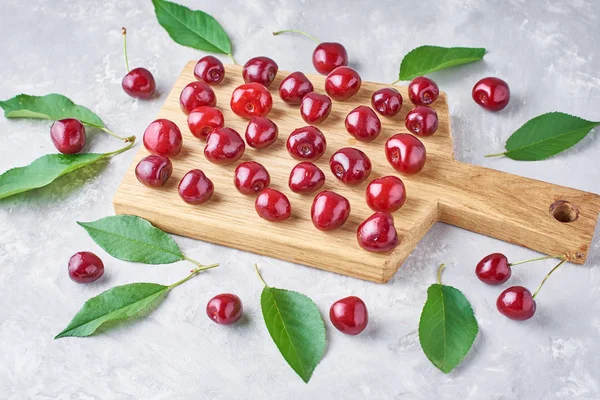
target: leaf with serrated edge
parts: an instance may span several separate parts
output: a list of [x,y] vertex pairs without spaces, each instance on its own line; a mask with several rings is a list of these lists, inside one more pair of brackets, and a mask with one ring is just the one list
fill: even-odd
[[170,235],[155,227],[145,219],[131,215],[120,215],[116,216],[110,216],[91,222],[76,222],[85,229],[94,241],[108,253],[112,256],[121,260],[149,264],[167,264],[182,260],[184,257],[177,244]]
[[324,323],[318,308],[312,300],[306,296],[296,292],[265,286],[261,294],[261,307],[266,326],[273,340],[284,358],[296,373],[302,378],[304,382],[308,382],[314,370],[320,361],[324,353],[326,345],[326,336]]
[[419,339],[424,353],[431,362],[444,373],[448,373],[461,362],[470,349],[478,332],[478,325],[471,306],[465,296],[456,288],[450,286],[434,284],[429,287],[427,294],[427,300],[423,308],[419,325]]
[[432,72],[448,68],[481,60],[485,54],[485,48],[453,47],[449,48],[445,47],[427,45],[418,47],[410,51],[402,60],[399,73],[399,80],[411,80],[415,77],[425,75]]

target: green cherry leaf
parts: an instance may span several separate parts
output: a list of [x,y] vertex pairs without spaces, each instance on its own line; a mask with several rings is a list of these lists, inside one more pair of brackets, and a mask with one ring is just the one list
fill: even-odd
[[120,215],[116,216],[110,216],[91,222],[76,222],[85,229],[94,241],[108,253],[112,256],[120,260],[150,264],[167,264],[182,260],[185,258],[177,244],[170,235],[155,227],[145,219],[131,215]]
[[410,51],[402,60],[399,73],[399,81],[404,80],[411,80],[415,77],[425,75],[432,72],[448,68],[481,60],[485,54],[485,48],[479,48],[455,47],[449,48],[445,47],[425,45],[416,48]]

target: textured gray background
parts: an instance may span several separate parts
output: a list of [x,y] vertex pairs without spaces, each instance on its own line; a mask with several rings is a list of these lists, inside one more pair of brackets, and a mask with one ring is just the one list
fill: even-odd
[[[389,285],[378,285],[184,238],[176,239],[187,254],[206,262],[220,262],[222,266],[174,290],[160,308],[146,319],[89,339],[53,339],[86,299],[112,286],[137,281],[171,283],[185,275],[190,265],[143,266],[109,258],[75,223],[112,215],[111,199],[135,152],[131,151],[112,160],[107,166],[88,168],[43,189],[0,202],[0,399],[129,399],[230,398],[417,399],[451,398],[472,399],[600,399],[600,235],[597,229],[587,266],[568,265],[551,278],[538,299],[538,313],[532,320],[518,324],[498,314],[494,302],[501,289],[478,282],[472,270],[479,259],[490,252],[503,251],[514,261],[538,255],[531,251],[442,224],[435,225]],[[264,1],[184,1],[187,5],[205,10],[219,19],[233,41],[238,62],[259,54],[273,57],[283,70],[313,71],[310,56],[315,44],[300,36],[271,37],[273,29],[301,28],[324,40],[338,40],[347,47],[352,63],[366,80],[394,82],[402,55],[420,44],[483,46],[489,50],[484,62],[432,75],[449,97],[456,156],[459,160],[599,193],[600,140],[597,129],[573,149],[547,161],[528,163],[482,157],[501,148],[506,138],[528,118],[556,109],[594,120],[600,120],[600,4],[597,0],[545,1],[457,0],[434,2]],[[97,112],[113,130],[123,135],[140,134],[154,117],[184,64],[203,53],[176,45],[156,21],[150,1],[3,0],[0,15],[0,100],[22,92],[34,94],[62,93]],[[351,294],[364,298],[371,314],[370,327],[359,337],[346,337],[328,325],[329,346],[309,385],[305,385],[280,357],[261,320],[258,300],[261,287],[250,266],[258,261],[267,280],[274,285],[301,291],[314,299],[325,316],[332,301]],[[431,365],[420,350],[416,328],[428,285],[433,282],[436,265],[448,263],[445,281],[462,289],[474,306],[481,330],[472,351],[456,370],[446,376]],[[50,122],[0,119],[0,170],[27,163],[54,150],[48,133]],[[120,26],[129,28],[130,65],[147,67],[155,74],[162,97],[151,101],[134,101],[119,88],[124,71]],[[505,111],[493,115],[474,104],[470,96],[472,84],[487,74],[507,80],[514,96]],[[242,297],[247,314],[242,323],[229,327],[217,326],[205,317],[204,306],[212,294],[233,291]],[[76,285],[67,278],[66,263],[72,253],[85,249],[94,251],[106,261],[106,276],[92,285]],[[553,262],[519,267],[511,283],[535,288]],[[91,132],[89,151],[115,149],[120,143],[99,132]]]

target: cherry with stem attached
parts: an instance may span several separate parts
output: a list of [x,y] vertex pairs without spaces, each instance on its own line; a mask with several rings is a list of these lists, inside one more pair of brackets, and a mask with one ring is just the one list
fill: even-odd
[[512,271],[511,267],[517,265],[528,263],[530,262],[556,258],[555,256],[546,256],[534,258],[513,263],[509,263],[507,257],[501,253],[492,253],[480,260],[476,267],[475,272],[477,276],[482,282],[493,285],[498,285],[504,283],[511,277]]
[[122,27],[124,53],[126,66],[128,72],[122,80],[122,87],[125,92],[132,97],[143,99],[148,99],[152,98],[155,92],[156,88],[155,80],[151,72],[144,68],[137,68],[130,70],[128,61],[126,39],[126,29]]

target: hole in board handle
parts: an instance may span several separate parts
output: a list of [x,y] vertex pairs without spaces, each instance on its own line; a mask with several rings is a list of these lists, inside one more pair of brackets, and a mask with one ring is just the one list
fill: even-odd
[[579,208],[567,201],[563,200],[559,200],[551,204],[549,211],[551,215],[558,221],[563,223],[567,223],[575,221],[579,216]]

